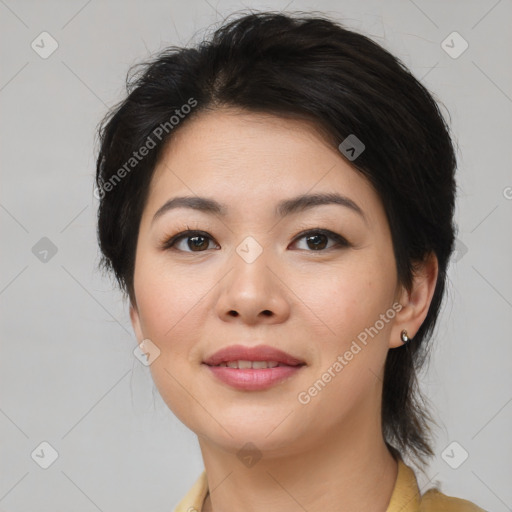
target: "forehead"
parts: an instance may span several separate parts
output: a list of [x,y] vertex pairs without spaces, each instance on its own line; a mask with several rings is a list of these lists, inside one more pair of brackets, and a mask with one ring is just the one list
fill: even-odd
[[178,129],[163,151],[152,178],[146,211],[153,214],[165,201],[174,196],[192,195],[213,197],[221,203],[247,209],[273,206],[285,198],[308,193],[323,193],[338,192],[371,209],[371,202],[378,209],[379,198],[365,177],[345,160],[336,148],[329,144],[316,126],[311,122],[231,109],[223,109],[201,113]]

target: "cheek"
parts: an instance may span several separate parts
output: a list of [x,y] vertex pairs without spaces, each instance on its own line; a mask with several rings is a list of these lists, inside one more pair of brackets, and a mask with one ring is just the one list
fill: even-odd
[[160,349],[160,354],[150,366],[152,378],[164,402],[182,422],[192,428],[198,420],[194,418],[195,410],[190,404],[191,397],[190,391],[193,387],[190,381],[190,355],[192,348],[200,342],[201,330],[196,327],[202,325],[199,315],[202,305],[202,300],[211,286],[189,273],[185,274],[179,271],[174,271],[154,261],[150,262],[140,259],[135,274],[135,288],[140,321],[144,337],[149,339]]
[[175,270],[159,261],[140,259],[135,274],[135,288],[142,329],[145,336],[155,341],[162,350],[168,348],[172,340],[176,337],[183,325],[193,323],[194,311],[200,307],[201,301],[208,291],[207,283],[192,272],[185,273],[181,270]]
[[388,258],[385,262],[383,257],[371,254],[360,254],[348,264],[332,273],[328,279],[322,278],[325,293],[318,295],[317,303],[313,308],[329,328],[329,335],[322,338],[322,345],[319,349],[320,363],[319,367],[324,371],[330,370],[336,376],[331,384],[322,392],[326,408],[333,401],[341,405],[338,414],[343,414],[366,396],[374,396],[375,386],[379,386],[388,349],[388,337],[395,313],[392,307],[394,295],[395,280],[394,259]]
[[354,256],[348,264],[327,270],[315,277],[316,287],[310,281],[302,289],[305,294],[307,289],[317,291],[314,293],[308,292],[308,303],[315,312],[319,311],[319,316],[330,328],[331,332],[336,338],[346,340],[350,337],[358,334],[361,330],[374,324],[387,309],[391,307],[395,288],[395,276],[393,267],[374,258],[361,255],[360,259]]
[[[330,421],[335,422],[367,400],[378,396],[378,390],[383,378],[382,373],[388,349],[388,335],[395,313],[393,308],[394,274],[387,266],[370,266],[360,261],[349,269],[333,273],[325,282],[324,293],[318,295],[316,304],[312,308],[329,328],[329,335],[321,337],[322,342],[318,344],[319,356],[318,372],[310,383],[313,387],[316,379],[323,379],[324,372],[330,374],[329,382],[317,396],[321,396],[316,405],[319,418],[313,421],[325,422],[325,414],[330,417]],[[333,403],[337,404],[335,412],[331,409]]]

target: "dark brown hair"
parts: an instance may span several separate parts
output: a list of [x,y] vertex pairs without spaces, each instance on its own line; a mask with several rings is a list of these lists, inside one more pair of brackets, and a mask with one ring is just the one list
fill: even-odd
[[[435,292],[426,318],[416,335],[408,344],[389,351],[385,365],[382,404],[382,428],[385,441],[394,455],[411,454],[422,464],[432,454],[429,423],[432,419],[417,388],[417,372],[423,365],[443,298],[448,261],[454,245],[455,155],[448,128],[433,97],[399,60],[370,39],[322,16],[277,14],[256,12],[240,16],[224,24],[207,40],[191,48],[168,47],[127,77],[127,98],[109,112],[100,125],[96,181],[100,200],[98,214],[98,237],[102,255],[100,267],[114,274],[120,287],[134,304],[133,274],[139,226],[153,172],[164,147],[173,137],[174,132],[203,110],[228,106],[280,116],[291,116],[314,121],[330,143],[336,147],[350,135],[355,135],[366,147],[351,164],[369,180],[382,200],[390,226],[399,282],[410,291],[416,265],[433,252],[437,257],[439,269]],[[148,146],[152,146],[139,160],[140,148]]]

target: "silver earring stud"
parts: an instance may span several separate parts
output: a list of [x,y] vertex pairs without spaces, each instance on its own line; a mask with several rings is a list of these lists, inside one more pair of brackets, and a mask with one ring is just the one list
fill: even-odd
[[406,330],[405,329],[401,331],[401,341],[405,344],[410,341],[410,338],[409,338]]

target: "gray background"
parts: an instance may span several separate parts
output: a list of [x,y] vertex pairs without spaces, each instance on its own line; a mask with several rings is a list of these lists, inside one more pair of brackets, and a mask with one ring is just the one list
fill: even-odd
[[[426,475],[418,474],[421,486],[441,482],[444,493],[466,498],[493,512],[512,510],[512,424],[512,237],[512,196],[511,149],[512,72],[506,49],[511,47],[511,0],[453,1],[398,0],[386,1],[249,2],[204,0],[172,1],[43,1],[0,0],[0,80],[2,181],[0,201],[2,240],[0,291],[1,316],[0,421],[1,452],[0,509],[7,511],[169,511],[180,500],[203,468],[196,437],[171,414],[155,390],[148,370],[131,353],[136,345],[125,304],[111,282],[94,270],[98,260],[95,232],[96,200],[93,196],[95,127],[108,108],[121,99],[127,67],[169,44],[187,44],[200,39],[212,25],[237,8],[319,10],[368,35],[397,55],[446,106],[459,150],[458,252],[449,269],[448,297],[438,329],[432,362],[422,381],[439,423],[435,457]],[[48,469],[42,469],[30,456],[43,440],[51,444],[60,456]],[[56,51],[44,60],[30,45],[45,30],[59,43]],[[469,43],[467,51],[453,59],[440,44],[455,30]],[[41,261],[39,241],[46,236],[58,250]],[[463,458],[462,448],[470,455],[456,470],[449,466]],[[461,40],[454,40],[452,52],[461,48]]]

